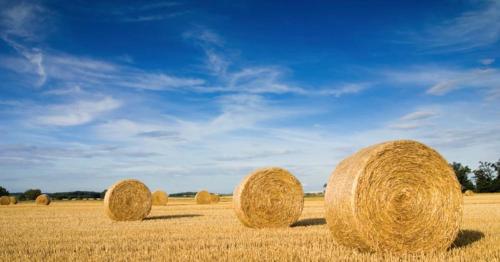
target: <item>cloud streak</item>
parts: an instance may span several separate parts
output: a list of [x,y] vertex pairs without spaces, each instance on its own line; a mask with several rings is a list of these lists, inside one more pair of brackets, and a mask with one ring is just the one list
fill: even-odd
[[49,112],[36,118],[37,122],[44,125],[61,126],[75,126],[88,123],[94,120],[99,116],[105,113],[116,109],[121,106],[121,102],[110,97],[107,97],[100,100],[83,100],[77,101],[67,104],[50,106],[47,110]]
[[467,11],[452,19],[444,22],[437,26],[430,28],[422,41],[435,51],[446,52],[461,52],[492,45],[498,42],[500,35],[500,1],[494,0],[482,1],[482,8],[472,11]]
[[386,81],[390,83],[410,85],[426,88],[426,93],[430,95],[434,95],[438,96],[447,94],[460,89],[470,89],[485,90],[488,95],[498,93],[500,88],[500,71],[495,68],[471,69],[452,69],[443,67],[429,66],[420,66],[407,69],[403,71],[387,71],[383,72]]

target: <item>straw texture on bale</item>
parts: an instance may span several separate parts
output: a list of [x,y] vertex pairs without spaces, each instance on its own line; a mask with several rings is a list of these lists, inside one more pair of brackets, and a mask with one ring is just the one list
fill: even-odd
[[325,196],[326,220],[336,242],[345,246],[357,248],[364,251],[376,251],[398,253],[432,252],[446,250],[453,242],[457,236],[462,214],[462,199],[461,188],[453,171],[443,157],[430,147],[415,141],[399,140],[374,145],[361,150],[339,163],[328,181]]
[[202,190],[196,194],[195,199],[197,204],[210,204],[212,199],[211,195],[208,191],[204,190]]
[[16,197],[12,196],[10,198],[10,204],[14,204],[13,205],[17,204],[17,202],[18,202]]
[[471,190],[466,190],[464,193],[465,196],[473,196],[474,194],[475,193]]
[[0,199],[0,205],[8,205],[10,204],[10,200],[9,196],[1,196]]
[[39,195],[36,199],[36,201],[35,199],[36,204],[41,205],[49,205],[51,202],[51,200],[49,196],[45,194],[41,194],[43,195]]
[[220,202],[220,196],[216,194],[211,194],[211,203],[214,203],[215,204]]
[[304,193],[301,184],[291,173],[284,169],[276,167],[258,169],[243,179],[241,183],[235,189],[233,195],[233,207],[238,218],[245,226],[253,228],[268,228],[287,227],[296,222],[302,213],[304,202]]
[[157,190],[152,195],[152,204],[155,205],[167,205],[168,201],[168,195],[167,193],[163,191]]
[[129,179],[120,181],[109,187],[105,195],[104,204],[106,213],[112,220],[119,221],[135,221],[144,219],[150,212],[152,204],[152,198],[151,193],[147,186],[137,180]]

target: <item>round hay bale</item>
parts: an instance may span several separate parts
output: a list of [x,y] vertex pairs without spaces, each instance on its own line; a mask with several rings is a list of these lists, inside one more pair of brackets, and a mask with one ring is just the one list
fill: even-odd
[[239,185],[235,188],[233,196],[233,206],[238,219],[246,226],[254,228],[266,228],[287,227],[296,222],[302,213],[304,202],[304,193],[301,184],[291,173],[284,169],[276,167],[271,167],[257,170],[245,177]]
[[211,194],[211,203],[215,204],[220,202],[220,196],[216,194]]
[[466,190],[464,193],[465,196],[473,196],[474,194],[475,193],[471,190]]
[[12,196],[10,198],[10,204],[14,204],[13,205],[17,204],[17,202],[18,202],[16,197]]
[[152,205],[167,205],[168,201],[168,195],[167,193],[163,191],[157,190],[152,195]]
[[441,155],[430,147],[415,141],[399,140],[374,145],[363,149],[340,162],[328,181],[325,196],[326,220],[336,242],[345,246],[357,248],[366,251],[377,251],[399,253],[431,252],[445,250],[451,245],[457,236],[462,214],[462,199],[461,188],[452,169]]
[[51,200],[49,196],[45,194],[42,194],[37,197],[35,201],[37,205],[49,205],[51,202]]
[[195,199],[197,204],[210,204],[211,202],[211,195],[208,191],[204,190],[202,190],[196,194]]
[[127,179],[118,182],[108,188],[104,200],[104,204],[106,213],[112,220],[119,221],[132,221],[144,219],[150,212],[152,204],[152,199],[150,191],[146,185],[137,180],[131,179]]
[[8,205],[10,204],[10,200],[9,196],[1,196],[0,199],[0,205]]

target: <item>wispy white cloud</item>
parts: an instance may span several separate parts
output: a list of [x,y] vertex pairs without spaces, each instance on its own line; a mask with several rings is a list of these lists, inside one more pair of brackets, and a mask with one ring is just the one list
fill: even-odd
[[495,59],[493,58],[483,58],[485,59],[481,59],[480,62],[482,65],[487,66],[488,66],[494,63],[495,61]]
[[[189,86],[194,86],[202,84],[204,80],[174,76],[159,72],[148,72],[135,68],[101,60],[55,52],[47,52],[33,46],[33,41],[42,39],[46,32],[41,25],[48,19],[50,12],[40,5],[24,3],[10,5],[0,12],[0,19],[2,23],[0,29],[0,38],[20,54],[22,58],[12,57],[3,57],[1,66],[17,72],[38,76],[35,86],[43,86],[48,80],[59,81],[65,81],[61,84],[74,84],[83,83],[91,85],[123,86],[140,89],[159,90],[165,90]],[[160,2],[149,5],[141,6],[140,10],[149,10],[154,7],[163,7],[177,5],[172,2]],[[147,19],[158,19],[158,17],[151,17]]]
[[75,85],[70,87],[64,88],[54,88],[43,92],[44,94],[49,95],[61,96],[68,95],[76,95],[81,94],[84,92],[80,86],[79,85]]
[[95,18],[102,19],[108,21],[121,23],[146,22],[160,21],[175,18],[190,13],[190,10],[184,10],[182,2],[168,1],[157,1],[159,2],[145,3],[141,2],[125,3],[121,4],[119,3],[115,3],[111,6],[107,3],[103,3],[101,9],[106,11],[95,10],[95,8],[87,10],[90,15],[95,15],[96,11],[98,13],[106,14]]
[[201,47],[206,57],[206,67],[209,72],[216,77],[217,83],[212,86],[197,87],[196,90],[202,92],[221,92],[238,93],[261,94],[292,94],[312,96],[332,96],[339,97],[345,95],[358,93],[369,87],[370,83],[346,83],[326,88],[306,88],[288,83],[284,78],[285,74],[288,70],[282,67],[265,65],[258,66],[236,67],[237,62],[232,61],[226,54],[226,48],[224,39],[213,31],[202,27],[198,27],[193,30],[185,32],[183,35],[187,40],[194,40],[195,44]]
[[63,126],[74,126],[89,123],[102,114],[115,109],[121,106],[121,102],[111,97],[107,97],[99,100],[82,100],[76,101],[66,104],[58,105],[54,105],[47,108],[47,113],[41,115],[35,118],[37,122],[44,125]]
[[148,72],[132,67],[101,60],[84,57],[74,56],[66,54],[48,53],[43,56],[44,60],[42,68],[33,68],[27,65],[22,59],[13,57],[4,58],[2,66],[14,71],[21,73],[29,73],[31,69],[43,76],[43,83],[47,80],[54,81],[60,85],[70,85],[85,84],[89,86],[128,87],[137,89],[156,90],[170,90],[178,88],[187,88],[202,85],[204,80],[193,78],[187,78],[174,76],[159,72],[156,73]]
[[32,3],[20,2],[22,3],[10,3],[2,6],[2,11],[0,11],[0,30],[2,38],[18,38],[31,41],[38,40],[44,36],[43,27],[48,22],[47,15],[50,12],[40,5]]
[[125,22],[145,22],[158,21],[175,18],[186,14],[190,12],[188,11],[180,11],[178,12],[174,12],[166,14],[161,14],[141,15],[136,15],[132,16],[132,15],[120,19],[120,21]]
[[437,113],[433,111],[416,111],[411,113],[410,113],[401,117],[401,120],[408,121],[420,120],[427,119],[429,118],[437,115]]
[[227,89],[235,91],[253,93],[274,93],[278,94],[287,93],[292,93],[303,94],[308,93],[303,88],[292,86],[282,81],[283,71],[277,67],[248,67],[230,74],[227,78]]
[[471,88],[483,90],[487,92],[494,92],[500,88],[500,71],[495,68],[473,69],[451,69],[443,67],[429,66],[421,66],[407,69],[403,71],[386,71],[383,73],[385,76],[387,81],[391,83],[422,86],[421,87],[426,88],[426,93],[432,95],[443,95],[459,89]]
[[423,37],[423,42],[436,51],[442,51],[446,52],[453,51],[462,51],[491,45],[497,43],[500,38],[500,1],[496,0],[489,0],[485,1],[473,1],[474,4],[478,4],[481,6],[476,10],[465,12],[458,16],[437,26],[429,28],[427,33]]
[[183,35],[184,38],[189,39],[195,40],[195,44],[196,43],[205,47],[216,46],[221,47],[223,46],[225,42],[222,37],[213,31],[204,27],[198,26],[193,29],[189,31],[184,32]]
[[138,119],[119,119],[111,120],[96,126],[95,130],[97,135],[106,139],[137,142],[142,143],[146,140],[160,140],[168,144],[177,143],[189,143],[219,136],[229,135],[233,132],[252,131],[258,130],[263,125],[267,122],[277,119],[281,120],[303,115],[313,114],[313,111],[301,108],[291,107],[290,108],[274,106],[262,96],[253,94],[227,94],[219,97],[215,102],[216,107],[210,115],[200,119],[180,119],[174,116],[163,115],[162,120],[157,118],[137,120]]
[[28,48],[14,41],[7,37],[2,39],[8,44],[15,50],[24,58],[23,60],[15,59],[4,59],[2,66],[12,69],[19,72],[23,71],[38,76],[38,78],[36,82],[36,86],[42,86],[46,82],[47,78],[46,70],[44,66],[44,56],[41,50],[37,48]]
[[28,48],[21,42],[29,42],[29,43],[43,39],[45,35],[44,25],[48,23],[47,15],[50,14],[46,9],[39,5],[31,3],[19,3],[21,4],[8,5],[4,6],[0,12],[0,38],[20,54],[30,64],[25,66],[33,67],[33,72],[39,77],[35,84],[38,86],[42,86],[45,82],[47,77],[44,65],[44,54],[39,48]]
[[426,109],[417,110],[408,114],[404,115],[389,125],[390,128],[400,130],[412,130],[420,128],[426,127],[430,124],[428,120],[434,117],[438,116],[438,112],[434,109],[428,108],[424,108]]
[[368,88],[371,84],[369,83],[350,83],[342,85],[341,85],[333,87],[333,88],[321,90],[318,91],[318,94],[331,95],[337,97],[343,96],[344,95],[360,93],[362,91]]

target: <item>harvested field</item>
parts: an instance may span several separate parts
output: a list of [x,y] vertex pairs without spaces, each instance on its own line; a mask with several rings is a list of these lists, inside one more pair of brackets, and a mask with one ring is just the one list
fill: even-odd
[[[194,199],[178,198],[170,198],[167,206],[153,206],[150,214],[144,221],[122,222],[113,222],[105,215],[103,201],[55,201],[48,206],[36,206],[34,202],[21,202],[17,205],[0,206],[0,221],[2,225],[9,225],[0,227],[0,261],[31,260],[39,261],[82,260],[132,260],[209,261],[240,260],[251,261],[276,259],[293,261],[304,260],[316,261],[321,260],[397,260],[398,257],[373,253],[362,253],[352,249],[336,245],[324,219],[324,204],[322,198],[306,198],[302,216],[292,228],[250,230],[239,222],[232,208],[231,198],[221,197],[221,203],[210,205],[196,205]],[[403,260],[420,258],[424,261],[460,260],[475,261],[500,261],[500,194],[476,194],[464,199],[464,216],[461,235],[454,243],[458,246],[445,252],[421,256],[403,257]]]

